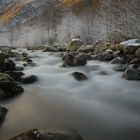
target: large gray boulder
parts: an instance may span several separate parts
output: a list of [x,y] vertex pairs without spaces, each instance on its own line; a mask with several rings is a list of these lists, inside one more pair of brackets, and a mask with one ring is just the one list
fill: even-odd
[[35,130],[31,130],[27,132],[21,134],[17,136],[10,139],[8,140],[83,140],[83,138],[74,131],[70,130],[62,129],[49,129],[43,130],[33,129]]
[[35,75],[25,75],[23,72],[19,71],[7,71],[6,74],[7,74],[13,78],[14,80],[19,82],[23,84],[31,84],[39,80],[38,79]]
[[87,56],[86,55],[81,53],[71,52],[72,53],[67,53],[62,57],[63,65],[64,66],[83,66],[87,64]]
[[128,80],[140,80],[140,69],[137,69],[129,68],[124,71],[126,72],[124,72],[122,77]]

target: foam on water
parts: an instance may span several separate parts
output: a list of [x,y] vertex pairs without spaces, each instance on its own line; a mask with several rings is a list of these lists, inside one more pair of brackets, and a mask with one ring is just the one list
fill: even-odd
[[[50,126],[65,126],[70,128],[75,129],[87,140],[91,140],[95,139],[102,140],[116,140],[119,136],[119,140],[123,139],[128,140],[130,139],[130,135],[129,130],[135,131],[136,130],[140,131],[140,109],[139,111],[140,103],[140,83],[136,81],[128,81],[121,78],[122,73],[118,73],[112,70],[112,65],[96,61],[89,61],[87,65],[82,67],[74,67],[64,68],[60,67],[61,63],[61,58],[53,56],[48,53],[43,53],[39,51],[35,52],[29,52],[33,60],[36,64],[36,66],[25,69],[25,73],[29,75],[33,74],[39,77],[39,81],[32,85],[24,86],[25,90],[25,93],[9,101],[1,103],[5,106],[9,108],[9,112],[5,121],[0,129],[0,139],[3,140],[19,133],[35,127],[40,128],[46,128]],[[80,71],[86,74],[88,78],[88,80],[81,82],[77,81],[72,77],[71,73],[76,71]],[[102,71],[108,74],[106,75],[102,75]],[[140,138],[140,135],[137,136]]]

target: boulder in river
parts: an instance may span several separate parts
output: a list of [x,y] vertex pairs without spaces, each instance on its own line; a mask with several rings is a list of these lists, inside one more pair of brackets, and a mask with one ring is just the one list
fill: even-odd
[[0,107],[0,123],[2,123],[8,111],[8,109],[4,107]]
[[39,80],[38,79],[35,75],[31,75],[29,76],[23,76],[20,78],[20,82],[23,84],[31,84]]
[[16,69],[16,65],[13,60],[7,59],[5,62],[5,71],[14,71]]
[[24,69],[24,67],[22,66],[16,66],[15,70],[18,71],[23,71]]
[[108,63],[112,64],[124,64],[124,58],[120,57],[117,57],[115,58]]
[[112,61],[110,60],[114,59],[114,55],[112,50],[107,50],[103,52],[95,55],[91,57],[93,58],[92,59],[103,61]]
[[125,64],[123,65],[117,65],[113,67],[114,72],[115,71],[124,72],[128,67],[129,66]]
[[24,57],[28,57],[28,54],[26,52],[22,52],[22,56]]
[[37,65],[33,62],[25,62],[21,64],[25,67],[29,67],[27,66],[31,67],[35,67]]
[[132,39],[121,43],[121,45],[125,45],[124,46],[123,50],[124,54],[135,54],[135,53],[140,47],[140,40],[136,39]]
[[122,77],[128,80],[140,80],[140,69],[135,69],[129,68],[125,70]]
[[24,76],[24,73],[20,71],[7,71],[6,74],[10,75],[14,80],[19,81],[20,81],[21,77]]
[[75,79],[79,81],[83,81],[88,79],[86,75],[81,72],[73,72],[72,75]]
[[72,39],[69,43],[67,47],[67,50],[70,51],[76,51],[83,45],[84,45],[83,41],[79,39],[75,38],[77,39]]
[[3,92],[4,93],[0,94],[0,97],[5,97],[3,98],[8,97],[15,95],[16,95],[23,92],[25,90],[22,88],[23,87],[19,85],[12,77],[7,74],[0,73],[0,90],[1,88]]
[[26,57],[22,60],[28,63],[32,63],[33,62],[31,58],[30,57]]
[[62,129],[49,129],[43,130],[33,129],[35,130],[31,130],[27,132],[21,134],[17,136],[10,139],[8,140],[83,140],[83,138],[74,131],[70,130]]
[[64,66],[83,66],[87,64],[87,58],[85,54],[74,52],[70,52],[72,53],[67,53],[62,57],[63,65]]

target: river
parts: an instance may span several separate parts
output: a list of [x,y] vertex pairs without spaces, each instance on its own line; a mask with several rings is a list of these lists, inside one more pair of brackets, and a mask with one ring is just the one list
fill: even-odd
[[[64,68],[60,67],[62,62],[60,58],[55,56],[50,53],[45,53],[38,51],[34,52],[27,52],[32,56],[32,60],[36,63],[36,67],[29,67],[25,68],[24,72],[28,75],[32,74],[38,76],[39,80],[35,83],[31,85],[24,85],[25,92],[17,97],[1,102],[1,106],[8,107],[9,111],[4,122],[0,127],[0,140],[5,140],[22,132],[35,128],[63,127],[74,129],[86,140],[140,140],[140,82],[136,81],[128,81],[121,78],[122,73],[116,72],[112,70],[112,65],[105,63],[97,61],[88,61],[87,66],[78,67],[74,67]],[[76,71],[80,71],[86,74],[88,78],[88,80],[81,82],[77,81],[72,77],[71,73]],[[17,62],[18,65],[22,62]]]

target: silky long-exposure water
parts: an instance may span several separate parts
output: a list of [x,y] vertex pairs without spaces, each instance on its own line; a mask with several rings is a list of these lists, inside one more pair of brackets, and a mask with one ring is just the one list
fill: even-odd
[[[76,130],[86,140],[140,140],[140,82],[134,81],[128,81],[121,78],[122,73],[119,73],[112,70],[112,65],[96,61],[89,61],[86,66],[78,67],[74,67],[64,68],[60,67],[62,63],[61,58],[55,56],[48,53],[43,53],[39,51],[34,52],[28,52],[32,56],[32,60],[36,63],[36,67],[28,67],[23,71],[27,74],[31,75],[31,74],[35,75],[39,78],[38,82],[31,85],[24,85],[25,92],[23,94],[16,97],[12,99],[1,102],[1,105],[7,107],[9,111],[4,122],[3,123],[0,128],[0,140],[6,140],[13,136],[25,131],[35,128],[61,127],[65,127]],[[80,71],[86,74],[88,78],[88,80],[81,82],[77,81],[72,77],[71,73],[76,71]],[[17,64],[21,64],[18,61]]]

